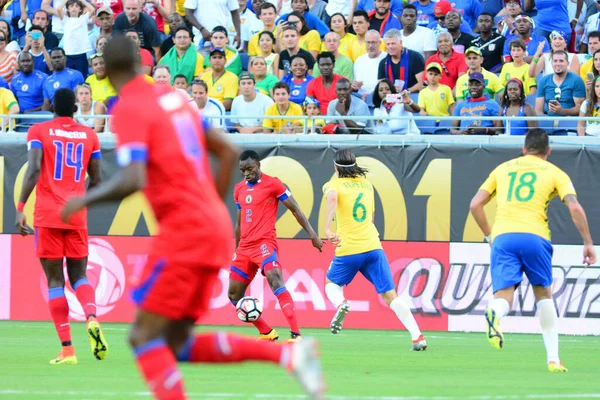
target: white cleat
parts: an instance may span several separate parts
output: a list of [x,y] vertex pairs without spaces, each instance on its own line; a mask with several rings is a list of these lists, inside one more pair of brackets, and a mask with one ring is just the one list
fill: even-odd
[[324,378],[318,352],[318,344],[316,340],[312,338],[304,338],[302,341],[294,342],[291,346],[291,361],[289,369],[296,377],[307,394],[310,400],[320,400],[324,399],[325,385]]
[[344,301],[338,308],[331,322],[330,327],[331,333],[335,334],[339,333],[342,329],[344,320],[346,315],[350,309],[350,305],[348,301]]

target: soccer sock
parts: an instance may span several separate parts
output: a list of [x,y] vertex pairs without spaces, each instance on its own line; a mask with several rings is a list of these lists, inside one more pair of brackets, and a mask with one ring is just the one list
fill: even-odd
[[506,316],[510,311],[510,306],[507,300],[506,300],[502,298],[495,298],[488,303],[488,308],[490,308],[495,312],[496,316],[500,319]]
[[182,400],[186,399],[183,386],[182,377],[177,367],[177,362],[173,353],[168,347],[163,338],[153,340],[135,348],[134,351],[138,367],[142,374],[148,386],[158,400]]
[[[252,324],[256,327],[260,334],[267,334],[271,332],[272,328],[266,321],[262,315],[257,321],[253,321]],[[237,305],[237,302],[231,301],[233,302],[231,302],[234,307],[234,309]]]
[[328,298],[331,302],[336,308],[340,306],[345,300],[342,287],[334,283],[330,282],[325,285],[325,291]]
[[293,300],[290,294],[284,285],[273,292],[277,296],[280,307],[286,318],[290,327],[291,332],[297,333],[299,334],[300,332],[295,312],[295,308]]
[[394,311],[401,322],[409,332],[413,341],[418,340],[422,335],[420,330],[409,307],[397,296],[390,304],[390,308]]
[[178,354],[177,360],[182,362],[201,363],[235,363],[245,361],[265,361],[278,364],[287,367],[289,363],[291,355],[291,346],[287,344],[278,344],[270,342],[265,342],[257,341],[253,338],[248,338],[223,332],[201,334],[194,336],[190,336],[184,347]]
[[542,333],[545,346],[547,353],[547,363],[554,362],[559,363],[559,346],[558,323],[557,313],[552,299],[544,299],[537,302],[537,306],[539,313]]
[[53,320],[59,339],[63,346],[71,346],[71,336],[69,320],[69,306],[64,291],[64,287],[58,287],[54,288],[50,288],[48,292],[48,302],[49,310]]
[[71,285],[76,294],[77,298],[81,305],[84,311],[86,318],[97,315],[96,314],[95,291],[89,282],[86,278],[83,278]]

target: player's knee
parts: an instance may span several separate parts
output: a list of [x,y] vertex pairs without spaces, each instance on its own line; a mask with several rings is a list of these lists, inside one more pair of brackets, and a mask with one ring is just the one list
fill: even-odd
[[279,288],[285,285],[285,283],[280,269],[272,269],[266,272],[266,274],[267,280],[271,289],[274,290]]
[[161,337],[162,336],[151,331],[152,330],[145,329],[135,324],[134,324],[130,330],[128,340],[132,348],[137,348],[153,340]]
[[242,286],[230,284],[228,291],[228,297],[230,301],[236,303],[243,297],[244,297],[246,287],[240,287]]
[[388,306],[392,303],[392,301],[396,299],[398,296],[395,290],[391,290],[381,294],[382,297]]

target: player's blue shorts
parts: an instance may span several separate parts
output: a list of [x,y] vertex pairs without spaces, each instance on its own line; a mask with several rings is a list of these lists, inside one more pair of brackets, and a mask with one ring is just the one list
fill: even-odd
[[552,262],[553,248],[551,242],[537,235],[528,233],[505,233],[496,237],[492,243],[491,256],[491,272],[493,292],[521,284],[523,272],[527,277],[532,285],[546,287],[552,285]]
[[357,254],[342,256],[335,256],[327,272],[327,278],[332,282],[340,286],[348,285],[359,271],[367,280],[373,284],[378,294],[386,292],[395,288],[389,264],[385,254],[382,249],[376,249],[368,252]]

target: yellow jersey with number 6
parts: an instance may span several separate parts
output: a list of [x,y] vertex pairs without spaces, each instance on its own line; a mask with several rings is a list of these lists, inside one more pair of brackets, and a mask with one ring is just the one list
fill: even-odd
[[323,186],[324,196],[333,191],[337,192],[338,204],[335,216],[337,227],[337,232],[341,239],[341,246],[336,248],[336,256],[359,254],[378,249],[382,249],[378,231],[373,222],[374,208],[375,204],[374,197],[374,189],[371,183],[365,178],[339,178],[335,177]]
[[551,236],[548,224],[547,211],[550,202],[557,194],[562,201],[568,194],[577,195],[569,176],[559,168],[547,161],[535,156],[527,155],[506,162],[497,167],[489,176],[480,189],[488,192],[497,199],[497,209],[495,222],[492,229],[492,238],[504,233],[533,233],[550,241]]

